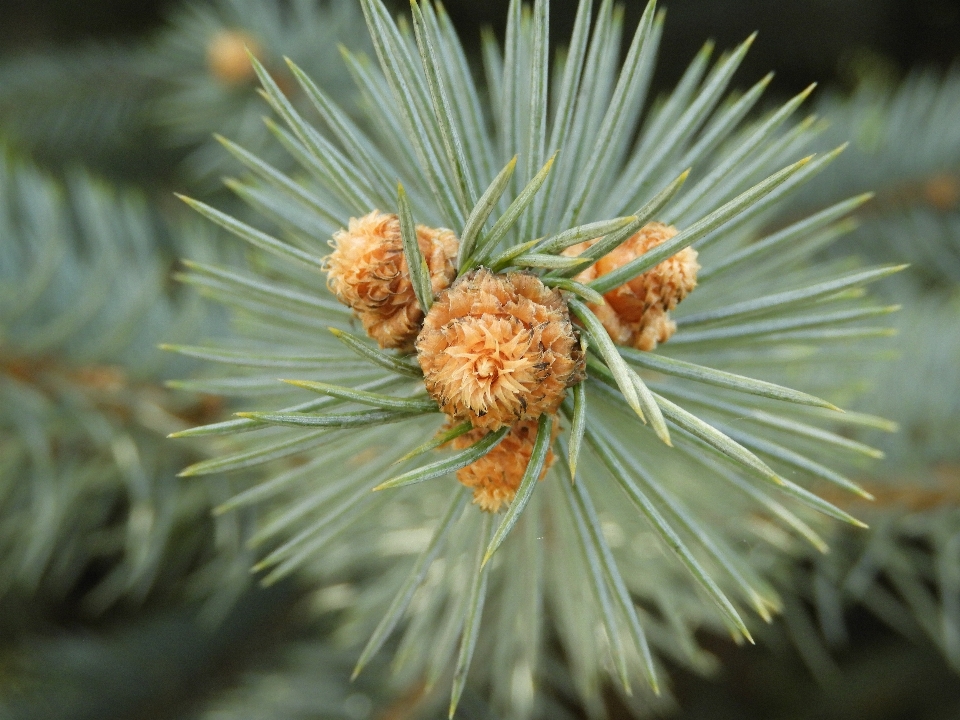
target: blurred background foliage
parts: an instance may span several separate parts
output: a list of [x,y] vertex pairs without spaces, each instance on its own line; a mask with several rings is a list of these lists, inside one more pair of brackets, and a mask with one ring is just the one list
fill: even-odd
[[[439,717],[429,693],[390,699],[376,668],[352,686],[345,681],[357,652],[335,641],[332,629],[351,601],[350,582],[319,589],[293,581],[264,592],[250,585],[242,514],[210,515],[226,490],[213,482],[175,480],[175,471],[202,456],[202,448],[165,442],[164,434],[220,413],[214,401],[179,392],[165,381],[190,373],[183,361],[156,350],[156,342],[187,342],[222,320],[169,278],[180,254],[198,258],[223,252],[216,238],[185,217],[171,190],[232,202],[218,179],[240,171],[210,135],[219,131],[258,153],[272,144],[243,47],[250,47],[285,86],[283,55],[289,55],[349,107],[353,88],[336,46],[366,49],[364,26],[353,3],[132,0],[0,0],[0,433],[0,715],[12,718],[376,718]],[[728,48],[757,29],[761,35],[739,73],[742,86],[774,68],[773,101],[820,80],[811,111],[826,119],[822,147],[852,142],[844,156],[784,210],[782,222],[862,191],[878,194],[854,216],[858,226],[836,249],[875,262],[911,262],[912,268],[880,291],[903,307],[895,353],[849,369],[848,379],[872,390],[855,409],[894,419],[901,432],[866,438],[889,456],[863,481],[878,501],[858,510],[873,528],[865,534],[838,528],[829,556],[800,557],[778,582],[787,602],[783,620],[761,630],[760,648],[744,649],[710,636],[700,640],[721,662],[711,679],[674,668],[672,701],[656,710],[680,718],[960,718],[960,191],[960,3],[943,0],[672,0],[654,90],[671,88],[706,37]],[[449,0],[446,5],[468,48],[478,51],[481,25],[501,33],[508,0]],[[550,717],[585,717],[567,697],[560,657],[544,686],[554,700]],[[553,0],[552,38],[568,38],[576,1]],[[493,718],[481,697],[469,696],[462,705],[462,717]],[[626,2],[628,25],[639,17],[642,3]],[[611,716],[628,716],[611,694]]]

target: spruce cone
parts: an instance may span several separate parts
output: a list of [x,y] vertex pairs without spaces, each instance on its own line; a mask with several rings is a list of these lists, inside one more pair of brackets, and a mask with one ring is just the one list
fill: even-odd
[[439,296],[425,320],[416,345],[427,389],[447,415],[456,420],[470,420],[475,427],[494,430],[525,420],[535,420],[543,413],[555,413],[567,389],[582,378],[583,360],[567,308],[559,292],[548,288],[534,275],[523,273],[496,274],[482,268],[462,277]]
[[226,86],[233,86],[246,83],[257,77],[248,55],[248,50],[256,56],[260,56],[259,45],[254,37],[242,30],[224,29],[219,31],[210,38],[207,45],[207,62],[210,73]]
[[[676,326],[667,314],[696,287],[697,253],[693,248],[687,247],[637,277],[605,294],[605,305],[589,305],[615,342],[646,351],[654,350],[658,343],[667,341],[675,332]],[[676,228],[657,222],[648,224],[617,248],[577,275],[576,280],[587,283],[624,265],[677,234]],[[563,254],[569,256],[578,256],[597,241],[591,240],[567,248]]]
[[[360,219],[351,218],[348,229],[335,232],[331,245],[336,249],[324,260],[328,275],[328,287],[339,300],[354,310],[369,336],[376,340],[381,347],[412,350],[423,316],[411,283],[402,244],[399,220],[396,215],[374,211]],[[432,289],[435,294],[448,286],[455,276],[455,260],[459,243],[453,231],[417,226],[418,242],[430,272]]]
[[[511,503],[515,496],[533,451],[539,423],[533,419],[522,421],[513,427],[503,440],[486,455],[458,471],[457,478],[463,485],[473,489],[473,502],[486,512],[497,513],[503,505]],[[476,443],[487,434],[487,430],[476,428],[451,442],[455,449],[463,449]],[[543,479],[554,460],[553,450],[548,450],[544,466],[539,479]],[[555,438],[559,430],[559,422],[553,417],[551,440]]]

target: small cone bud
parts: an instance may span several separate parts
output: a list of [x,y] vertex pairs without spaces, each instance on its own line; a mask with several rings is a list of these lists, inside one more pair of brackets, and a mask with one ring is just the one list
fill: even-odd
[[960,180],[955,176],[943,173],[936,175],[926,182],[923,189],[925,198],[937,211],[946,212],[955,209],[960,203]]
[[241,30],[223,29],[214,34],[207,43],[207,62],[210,73],[225,85],[234,86],[249,82],[255,78],[255,72],[248,55],[248,51],[259,57],[259,45],[251,35]]
[[[351,218],[347,229],[338,231],[333,237],[334,252],[325,259],[329,288],[339,300],[354,310],[369,336],[376,340],[381,347],[412,350],[423,316],[410,279],[397,216],[374,211],[359,219]],[[459,244],[453,231],[417,226],[418,243],[429,268],[432,289],[435,294],[448,287],[456,272],[454,263]]]
[[547,288],[536,276],[526,273],[495,274],[482,268],[462,277],[439,296],[425,319],[416,346],[427,389],[447,415],[457,420],[468,420],[476,427],[493,430],[556,411],[568,388],[582,377],[583,360],[566,305],[558,291]]
[[[605,294],[605,305],[589,305],[615,342],[646,351],[654,350],[658,344],[667,341],[676,330],[676,325],[669,317],[669,312],[696,287],[697,253],[693,248],[687,247],[637,277]],[[676,228],[655,222],[646,225],[618,247],[575,277],[579,282],[587,283],[621,267],[676,235]],[[569,256],[578,256],[597,241],[591,240],[567,248],[563,254]]]
[[[486,512],[495,513],[514,499],[532,454],[538,430],[538,422],[534,420],[524,420],[513,427],[503,440],[486,455],[458,471],[457,478],[463,485],[473,489],[473,502]],[[489,431],[476,428],[451,442],[455,449],[464,449],[481,440]],[[553,450],[549,450],[539,479],[543,479],[554,460]],[[551,436],[555,438],[559,430],[559,423],[554,416]]]

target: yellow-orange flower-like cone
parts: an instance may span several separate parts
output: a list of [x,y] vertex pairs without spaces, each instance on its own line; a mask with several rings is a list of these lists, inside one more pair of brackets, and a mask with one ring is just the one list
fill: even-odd
[[[495,513],[514,499],[531,457],[538,430],[538,420],[524,420],[514,426],[501,442],[486,455],[458,471],[457,478],[463,485],[473,489],[473,502],[485,511]],[[489,431],[475,428],[452,442],[454,449],[464,449],[481,440]],[[552,449],[548,451],[539,480],[543,478],[554,460]],[[559,424],[555,416],[552,425],[552,440],[559,432]]]
[[[589,305],[615,342],[649,352],[670,338],[676,330],[676,325],[667,314],[696,287],[698,269],[697,253],[693,248],[687,247],[637,277],[605,294],[605,305]],[[676,235],[676,228],[657,222],[648,224],[618,247],[575,277],[579,282],[587,283],[624,265]],[[591,240],[567,248],[563,254],[569,256],[578,256],[597,241]]]
[[[374,211],[360,219],[351,218],[348,227],[334,234],[332,244],[334,251],[325,260],[329,288],[339,300],[354,310],[369,336],[376,340],[381,347],[412,350],[423,316],[410,279],[397,215]],[[449,286],[456,274],[455,259],[460,244],[453,231],[417,226],[418,243],[427,263],[434,295]]]
[[416,346],[427,390],[447,415],[456,420],[468,420],[476,427],[493,430],[556,411],[568,387],[579,381],[582,375],[583,359],[567,307],[559,292],[546,287],[536,276],[526,273],[495,274],[482,268],[462,277],[439,296],[424,321]]
[[256,56],[260,55],[259,46],[255,38],[243,30],[223,29],[211,36],[207,44],[207,62],[210,73],[225,85],[233,86],[245,83],[254,79],[256,75],[248,54],[248,50]]

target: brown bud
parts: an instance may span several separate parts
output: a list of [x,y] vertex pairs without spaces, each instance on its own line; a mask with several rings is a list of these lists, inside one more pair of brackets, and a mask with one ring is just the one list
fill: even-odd
[[[658,343],[667,341],[676,330],[676,325],[667,314],[696,287],[696,275],[699,268],[696,251],[688,247],[638,276],[606,293],[604,305],[590,305],[614,341],[646,351],[653,350]],[[655,222],[646,225],[621,245],[575,277],[580,282],[587,283],[623,266],[653,248],[665,242],[677,234],[676,228]],[[592,240],[569,247],[563,254],[569,256],[577,256],[597,241]]]
[[207,62],[210,73],[221,82],[229,86],[239,85],[252,80],[256,75],[247,53],[248,50],[256,56],[260,55],[259,46],[256,40],[245,31],[233,29],[223,29],[212,35],[207,44]]
[[536,276],[526,273],[495,274],[482,268],[462,277],[449,289],[440,294],[424,321],[416,346],[427,390],[437,401],[443,411],[454,419],[471,421],[475,427],[493,430],[556,411],[568,387],[579,381],[582,373],[583,360],[566,305],[558,291],[547,288]]
[[[524,420],[513,427],[503,440],[486,455],[458,471],[457,478],[464,486],[474,489],[474,503],[484,511],[495,513],[514,498],[531,457],[538,430],[538,420]],[[455,449],[463,449],[472,445],[484,437],[489,431],[475,427],[468,433],[454,440],[452,444]],[[554,460],[553,450],[549,450],[539,479],[543,479]],[[559,423],[554,416],[551,441],[559,432]]]
[[960,201],[960,179],[953,175],[942,173],[931,177],[924,185],[923,191],[927,202],[940,212],[946,212],[956,208]]
[[[351,218],[348,229],[338,231],[333,237],[334,252],[325,259],[325,268],[328,273],[328,286],[338,299],[356,312],[368,334],[384,348],[412,349],[423,315],[411,283],[402,243],[398,216],[375,211],[361,218]],[[418,243],[428,265],[434,294],[446,288],[455,276],[455,259],[459,244],[453,231],[417,226]]]

